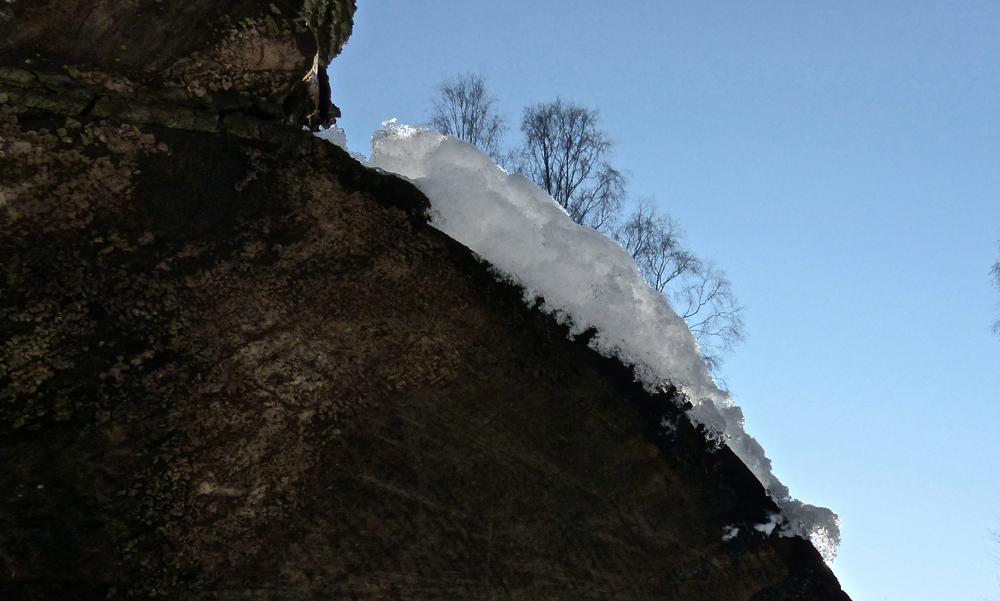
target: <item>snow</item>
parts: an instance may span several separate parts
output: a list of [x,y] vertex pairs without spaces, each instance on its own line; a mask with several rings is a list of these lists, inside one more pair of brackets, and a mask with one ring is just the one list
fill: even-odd
[[[705,425],[718,442],[727,444],[755,474],[783,512],[766,524],[745,524],[769,535],[777,526],[781,535],[809,538],[830,564],[838,548],[840,520],[832,511],[795,500],[775,476],[760,444],[744,431],[743,412],[713,380],[685,321],[676,314],[665,297],[645,283],[629,254],[615,242],[595,230],[575,224],[563,208],[535,184],[519,174],[509,174],[473,145],[436,131],[397,125],[394,118],[373,134],[370,167],[401,175],[418,187],[431,201],[431,224],[463,244],[491,263],[501,276],[523,287],[525,302],[536,305],[570,327],[571,338],[594,328],[596,332],[588,344],[602,355],[614,357],[633,367],[638,380],[651,392],[676,385],[694,406],[688,412],[694,422]],[[335,144],[343,138],[342,130],[328,136]],[[734,524],[725,536],[736,537],[741,529]]]
[[769,518],[768,522],[754,525],[754,529],[765,534],[765,536],[769,536],[777,526],[781,516],[777,514],[771,514]]
[[[321,128],[318,132],[314,132],[315,136],[325,140],[335,145],[348,152],[355,159],[363,163],[368,160],[363,154],[355,152],[349,150],[347,138],[345,130],[335,125],[328,128]],[[309,131],[308,127],[303,126],[303,130]]]
[[[314,134],[320,138],[325,140],[345,150],[348,150],[348,146],[346,132],[341,128],[335,125],[328,128],[322,128]],[[303,126],[303,130],[308,130],[308,127]]]

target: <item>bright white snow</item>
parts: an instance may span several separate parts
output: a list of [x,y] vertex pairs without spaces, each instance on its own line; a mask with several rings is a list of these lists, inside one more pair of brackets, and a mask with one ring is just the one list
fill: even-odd
[[632,366],[647,390],[658,390],[670,383],[678,387],[694,406],[688,414],[726,443],[755,474],[782,510],[781,535],[809,537],[830,564],[839,544],[839,519],[831,510],[795,501],[771,472],[771,465],[759,443],[743,430],[743,412],[714,384],[687,324],[674,311],[665,297],[647,285],[627,251],[600,232],[573,223],[567,213],[546,193],[522,175],[509,174],[473,145],[436,131],[397,125],[392,119],[372,136],[372,155],[368,166],[405,176],[431,199],[431,224],[472,249],[513,282],[525,288],[524,300],[530,304],[543,297],[541,308],[569,326],[572,337],[593,327],[597,331],[589,346],[606,356],[612,356]]
[[[316,136],[329,142],[345,150],[348,150],[348,145],[345,131],[341,128],[335,125],[328,128],[321,128],[318,132],[314,132]],[[308,130],[308,127],[303,126],[303,130]]]
[[781,517],[777,514],[771,514],[769,518],[768,522],[754,525],[754,529],[763,533],[768,537],[778,525]]
[[[331,143],[341,148],[349,153],[354,158],[359,161],[364,163],[368,160],[363,154],[355,152],[349,150],[348,143],[345,130],[335,125],[325,129],[321,128],[318,132],[314,132],[314,135]],[[303,126],[303,130],[309,131],[309,127]]]

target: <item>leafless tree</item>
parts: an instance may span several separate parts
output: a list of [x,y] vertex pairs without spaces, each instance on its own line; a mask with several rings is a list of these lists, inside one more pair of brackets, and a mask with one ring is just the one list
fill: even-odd
[[502,165],[507,157],[500,149],[501,138],[507,130],[505,117],[500,113],[497,104],[498,98],[490,93],[483,76],[469,72],[441,82],[435,87],[437,94],[432,100],[432,111],[430,125],[445,135],[452,135],[471,143],[489,155]]
[[521,130],[525,137],[513,163],[516,169],[542,187],[567,211],[574,222],[599,230],[616,240],[630,253],[648,283],[668,298],[679,315],[686,320],[701,347],[702,354],[711,369],[717,371],[725,354],[745,338],[743,315],[745,309],[738,302],[724,271],[718,269],[710,262],[699,259],[684,246],[680,229],[668,215],[658,213],[651,199],[640,200],[633,211],[623,220],[624,202],[627,195],[625,176],[606,161],[614,142],[600,126],[599,112],[558,98],[554,101],[530,106],[523,111]]
[[654,289],[663,292],[671,281],[689,271],[698,263],[698,259],[681,245],[681,230],[668,215],[658,215],[651,199],[639,200],[635,209],[622,224],[611,232],[611,236],[631,254],[643,276]]
[[721,364],[723,355],[745,339],[743,316],[745,309],[738,302],[724,271],[717,269],[712,262],[699,259],[684,247],[680,229],[668,215],[659,214],[650,199],[638,201],[635,210],[609,234],[630,253],[643,276],[652,287],[667,296],[675,310],[686,321],[700,344],[702,354],[712,371],[717,371]]
[[[993,275],[994,285],[1000,290],[1000,261],[997,261],[993,266],[991,272],[992,277]],[[1000,318],[992,325],[992,330],[994,334],[1000,335]]]
[[699,261],[682,278],[682,283],[668,293],[675,309],[688,324],[700,344],[703,357],[712,371],[717,371],[722,362],[722,356],[746,338],[743,319],[744,306],[739,305],[725,272],[716,268],[712,261]]
[[620,214],[626,193],[626,178],[622,173],[609,165],[606,159],[614,143],[599,125],[599,112],[557,98],[554,102],[535,104],[524,109],[521,126],[524,142],[518,166],[518,170],[541,186],[565,209],[576,223],[599,229],[610,227]]

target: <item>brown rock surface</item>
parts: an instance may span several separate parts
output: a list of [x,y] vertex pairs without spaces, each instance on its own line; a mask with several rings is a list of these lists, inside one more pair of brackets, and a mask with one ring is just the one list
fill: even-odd
[[[496,280],[469,250],[426,224],[426,198],[399,178],[367,170],[340,150],[288,124],[285,115],[246,107],[281,105],[280,94],[308,71],[315,48],[295,27],[295,3],[205,0],[187,3],[81,0],[6,4],[0,36],[0,168],[0,599],[53,600],[158,597],[181,600],[386,599],[643,599],[725,600],[848,599],[809,542],[752,532],[775,508],[751,473],[726,449],[715,449],[685,417],[678,394],[646,394],[624,366],[596,354],[547,316],[522,304],[519,290]],[[265,74],[236,90],[191,91],[182,67],[220,45],[218,22],[266,18],[268,12],[291,23],[261,60]],[[115,49],[144,41],[144,57],[119,60]],[[735,524],[745,534],[723,543],[723,528]],[[219,115],[219,98],[243,108]]]
[[[325,67],[345,43],[353,22],[354,0],[185,0],[6,0],[0,9],[0,97],[27,107],[43,109],[74,116],[123,119],[132,122],[207,130],[225,130],[225,116],[236,115],[308,125],[313,129],[329,126],[340,112],[329,100],[329,86]],[[306,12],[320,33],[311,32],[301,12]]]

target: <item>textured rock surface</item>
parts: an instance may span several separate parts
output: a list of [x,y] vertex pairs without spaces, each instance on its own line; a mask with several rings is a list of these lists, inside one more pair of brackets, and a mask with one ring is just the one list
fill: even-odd
[[[260,0],[31,0],[7,1],[0,10],[0,97],[23,105],[75,116],[124,119],[129,121],[208,130],[225,128],[225,116],[235,115],[327,127],[340,112],[331,104],[325,66],[339,53],[353,26],[354,0],[321,0],[264,2]],[[302,12],[317,24],[318,33],[313,35]]]
[[[237,90],[208,90],[200,97],[179,74],[222,43],[213,22],[296,14],[291,3],[187,2],[50,2],[48,17],[20,2],[6,5],[0,32],[5,67],[0,109],[0,599],[53,600],[158,597],[183,600],[376,599],[643,599],[726,600],[847,599],[811,544],[753,531],[775,509],[758,483],[727,449],[713,449],[686,419],[673,394],[647,395],[624,367],[570,340],[552,319],[522,305],[519,291],[500,282],[467,249],[425,224],[426,199],[407,182],[367,170],[339,149],[284,123],[286,114],[239,110],[221,115],[205,98],[282,104],[270,95],[301,79],[317,50],[292,22],[268,75]],[[145,39],[149,54],[118,69],[115,49]],[[739,525],[742,535],[723,543],[723,529]],[[64,33],[68,23],[84,24],[77,34]],[[181,34],[171,40],[164,19]]]

